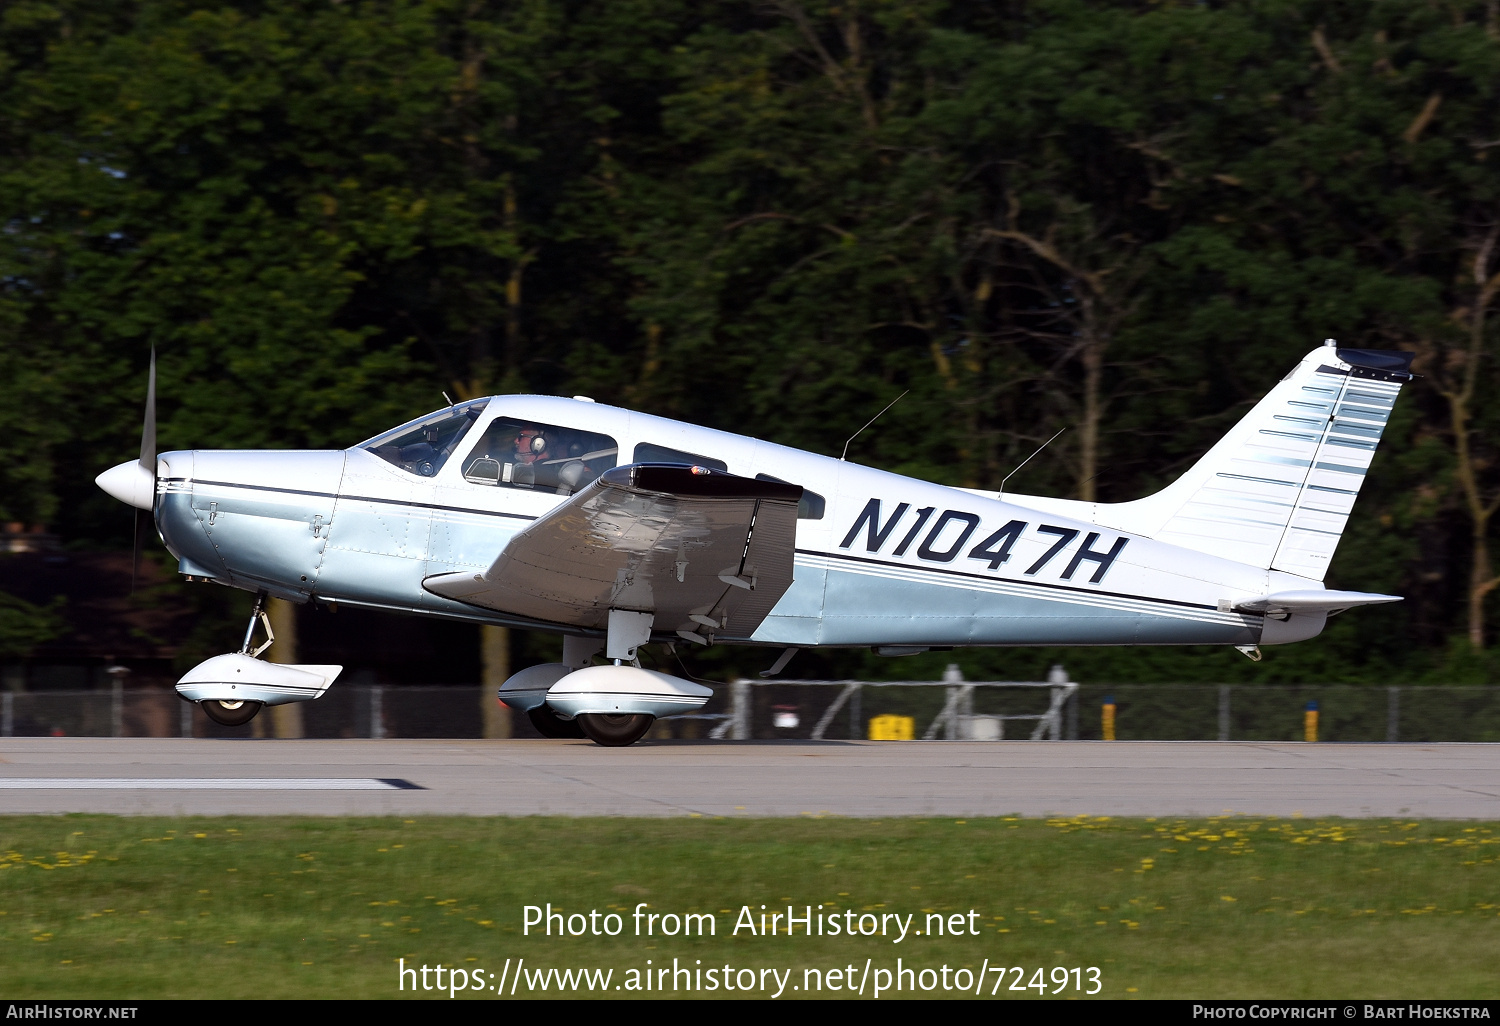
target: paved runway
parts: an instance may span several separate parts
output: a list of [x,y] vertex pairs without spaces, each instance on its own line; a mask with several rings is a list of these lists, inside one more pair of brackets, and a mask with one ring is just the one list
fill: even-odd
[[582,741],[51,739],[0,739],[0,814],[85,812],[159,814],[787,816],[1180,815],[1255,814],[1368,817],[1396,816],[1500,819],[1500,744],[1334,744],[1150,742],[648,742],[624,749],[604,749]]

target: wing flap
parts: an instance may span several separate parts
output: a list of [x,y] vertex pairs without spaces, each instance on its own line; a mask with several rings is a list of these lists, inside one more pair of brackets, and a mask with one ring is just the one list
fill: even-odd
[[586,628],[605,629],[610,608],[654,613],[654,629],[749,637],[791,584],[797,508],[803,490],[798,486],[748,479],[702,467],[636,464],[610,469],[588,487],[514,536],[484,574],[445,574],[426,578],[423,586],[435,594],[501,612]]

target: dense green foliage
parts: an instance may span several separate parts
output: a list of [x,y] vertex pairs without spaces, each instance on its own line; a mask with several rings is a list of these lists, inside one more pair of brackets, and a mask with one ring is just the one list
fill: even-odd
[[[75,543],[121,544],[128,523],[91,478],[135,451],[144,368],[152,345],[161,354],[162,446],[344,445],[438,404],[438,390],[571,392],[830,453],[890,398],[911,394],[856,443],[856,460],[945,482],[990,488],[1059,426],[1071,430],[1011,484],[1023,491],[1125,500],[1150,492],[1181,470],[1317,341],[1417,351],[1421,379],[1405,394],[1329,580],[1335,586],[1405,594],[1406,603],[1337,620],[1323,638],[1252,666],[1233,654],[1180,651],[1067,654],[1079,675],[1125,679],[1489,679],[1494,576],[1487,544],[1500,478],[1493,305],[1500,288],[1500,18],[1485,0],[1137,2],[780,2],[379,0],[317,3],[306,0],[13,0],[0,22],[0,518],[50,522]],[[975,655],[975,671],[1031,675],[1057,653]]]

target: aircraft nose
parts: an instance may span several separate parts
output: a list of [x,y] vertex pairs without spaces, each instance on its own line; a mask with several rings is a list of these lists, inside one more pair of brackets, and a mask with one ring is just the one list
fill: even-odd
[[139,509],[148,510],[153,509],[156,487],[155,476],[137,460],[132,460],[113,467],[97,476],[96,483],[101,489],[120,501]]

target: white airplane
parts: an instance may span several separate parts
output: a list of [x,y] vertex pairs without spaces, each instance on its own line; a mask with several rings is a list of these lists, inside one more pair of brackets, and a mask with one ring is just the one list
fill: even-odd
[[587,736],[602,745],[631,745],[661,716],[698,708],[712,695],[708,687],[639,667],[636,650],[647,643],[738,644],[782,648],[774,673],[800,648],[868,646],[887,656],[961,646],[1220,644],[1246,651],[1313,638],[1333,612],[1400,597],[1324,589],[1321,584],[1413,355],[1338,348],[1331,341],[1309,354],[1188,472],[1154,496],[1113,504],[952,488],[746,437],[573,398],[510,394],[455,404],[342,451],[155,451],[154,357],[141,456],[97,477],[104,491],[150,514],[186,578],[256,592],[256,605],[240,651],[210,658],[183,677],[176,690],[222,724],[246,723],[262,706],[315,699],[326,691],[341,667],[267,664],[251,646],[266,595],[557,632],[564,636],[564,662],[522,669],[498,694],[548,736]]

